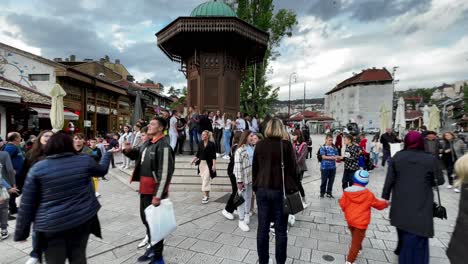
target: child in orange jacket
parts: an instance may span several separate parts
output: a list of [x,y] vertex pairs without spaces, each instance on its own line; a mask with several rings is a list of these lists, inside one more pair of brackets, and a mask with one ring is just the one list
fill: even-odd
[[371,219],[371,207],[382,210],[388,207],[388,202],[376,198],[374,194],[365,187],[369,181],[369,175],[367,171],[359,170],[355,172],[353,178],[354,182],[353,186],[349,187],[344,190],[342,198],[339,201],[340,206],[344,212],[348,225],[352,235],[352,240],[346,263],[351,264],[355,261],[359,252],[362,248],[362,242],[365,237],[366,231]]

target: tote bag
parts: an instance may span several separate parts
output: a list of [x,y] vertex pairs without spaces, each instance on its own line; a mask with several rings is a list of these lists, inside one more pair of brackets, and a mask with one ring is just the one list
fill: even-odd
[[170,199],[162,199],[160,205],[156,207],[152,205],[148,206],[145,211],[146,218],[149,226],[151,237],[150,245],[154,245],[167,237],[176,230],[177,226],[173,205]]

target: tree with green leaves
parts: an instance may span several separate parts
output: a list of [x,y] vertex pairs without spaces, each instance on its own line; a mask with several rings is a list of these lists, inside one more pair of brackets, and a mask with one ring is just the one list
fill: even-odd
[[172,85],[169,89],[168,93],[170,96],[174,96],[178,97],[181,93],[180,89],[175,89]]
[[146,84],[155,84],[153,80],[149,79],[147,79],[143,82]]
[[177,102],[173,102],[170,106],[171,109],[174,109],[182,105],[185,105],[186,101],[186,99],[188,95],[187,87],[185,85],[182,89],[182,91],[179,90],[181,89],[177,89],[177,90],[179,93],[180,97],[179,97]]
[[293,28],[297,23],[296,15],[292,10],[281,9],[274,12],[273,0],[232,0],[227,3],[237,10],[237,16],[243,20],[270,34],[268,46],[263,62],[255,65],[249,66],[246,70],[241,83],[240,93],[241,111],[250,115],[257,114],[262,117],[266,114],[271,112],[271,106],[278,96],[279,87],[274,87],[266,84],[266,74],[271,72],[272,70],[269,66],[270,61],[275,60],[280,54],[276,49],[278,48],[282,39],[286,36],[291,37]]

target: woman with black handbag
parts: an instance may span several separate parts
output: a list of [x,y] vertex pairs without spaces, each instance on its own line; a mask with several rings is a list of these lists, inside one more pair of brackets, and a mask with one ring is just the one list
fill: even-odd
[[211,132],[207,130],[202,132],[201,137],[202,141],[200,142],[196,156],[192,161],[192,164],[198,165],[198,173],[202,180],[202,191],[203,193],[202,204],[207,204],[209,201],[209,194],[211,190],[211,180],[215,177],[216,173],[216,149],[215,144],[213,141],[213,137]]
[[296,172],[296,162],[294,152],[292,145],[289,141],[289,137],[281,120],[274,118],[268,122],[264,130],[265,136],[265,140],[261,141],[256,145],[252,168],[253,184],[253,188],[256,193],[258,213],[257,249],[259,257],[259,264],[265,264],[269,263],[269,241],[270,223],[273,222],[275,227],[276,251],[276,263],[283,264],[286,262],[287,254],[287,228],[290,203],[284,200],[291,194],[295,194],[302,207],[302,203],[298,188],[298,180]]
[[229,154],[230,160],[227,171],[231,183],[232,191],[231,196],[226,204],[225,208],[222,212],[223,216],[229,220],[233,220],[234,216],[233,214],[236,209],[241,204],[240,200],[244,198],[238,194],[237,183],[236,177],[234,173],[234,155],[237,149],[238,145],[242,132],[237,131],[234,135],[233,141],[233,145]]
[[390,200],[390,193],[392,198],[390,213],[391,224],[397,228],[398,236],[399,240],[395,254],[399,255],[399,264],[425,264],[429,263],[429,238],[433,237],[434,233],[434,226],[433,222],[434,210],[434,203],[433,186],[444,184],[444,180],[435,156],[424,151],[424,140],[420,133],[415,131],[410,131],[406,136],[404,142],[404,150],[397,152],[393,157],[388,169],[386,178],[382,194],[382,198],[386,200]]

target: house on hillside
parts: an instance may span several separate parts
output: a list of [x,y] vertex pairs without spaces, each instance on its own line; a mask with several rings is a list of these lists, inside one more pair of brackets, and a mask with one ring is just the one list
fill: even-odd
[[[339,125],[345,125],[350,121],[355,122],[362,128],[379,127],[380,111],[381,106],[384,105],[390,110],[392,106],[393,90],[393,78],[391,74],[386,68],[380,69],[373,68],[364,70],[360,73],[353,76],[343,81],[330,91],[326,93],[325,104],[325,115],[329,116],[335,119]],[[390,127],[390,123],[387,125]]]
[[458,81],[453,84],[445,84],[445,83],[438,87],[437,88],[433,93],[431,97],[431,99],[437,101],[445,98],[449,98],[451,99],[456,98],[461,96],[463,92],[463,88],[465,84],[468,84],[468,81],[467,81],[461,80],[463,81]]

